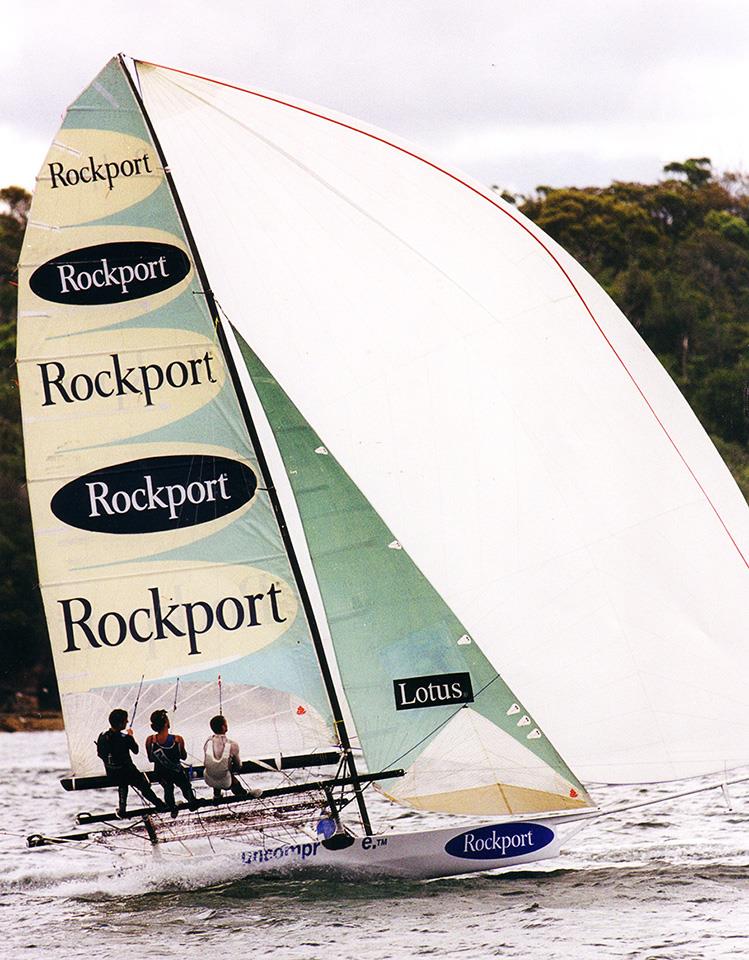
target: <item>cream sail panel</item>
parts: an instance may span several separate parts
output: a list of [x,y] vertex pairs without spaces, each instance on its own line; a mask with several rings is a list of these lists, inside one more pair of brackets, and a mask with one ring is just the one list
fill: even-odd
[[[571,782],[492,722],[469,707],[464,707],[449,721],[409,768],[405,777],[388,785],[387,792],[391,799],[415,808],[455,813],[492,814],[525,813],[590,806],[592,802],[579,784]],[[508,804],[508,790],[515,792],[515,804],[522,793],[524,806]]]
[[60,333],[77,334],[114,326],[166,306],[187,289],[193,281],[193,268],[185,242],[178,236],[152,227],[115,225],[75,227],[57,230],[43,228],[31,222],[25,238],[19,269],[21,295],[19,313],[21,320],[28,318],[34,322],[19,324],[20,340],[18,349],[21,357],[45,357],[78,350],[75,340],[70,343],[60,339]]
[[419,810],[478,816],[524,815],[587,808],[587,803],[550,793],[515,786],[511,784],[494,784],[482,787],[470,787],[463,790],[439,794],[425,794],[412,797],[405,797],[385,794],[391,799],[403,805]]
[[111,569],[109,579],[78,580],[77,584],[50,584],[42,589],[60,694],[85,691],[136,681],[143,675],[147,681],[173,676],[184,676],[226,664],[266,647],[287,632],[295,621],[298,607],[295,592],[288,584],[270,572],[250,565],[154,562],[146,564],[125,564]]
[[147,198],[165,180],[156,152],[150,143],[128,134],[107,130],[62,128],[58,133],[37,178],[33,220],[45,226],[63,227],[113,215]]
[[[164,71],[147,71],[143,89],[178,180],[180,193],[223,307],[373,505],[512,686],[517,688],[559,750],[575,764],[587,758],[571,751],[583,716],[591,760],[600,763],[630,734],[648,780],[673,775],[674,763],[661,745],[660,762],[651,762],[653,737],[663,711],[678,713],[677,702],[658,702],[663,688],[645,666],[652,639],[628,627],[627,615],[645,595],[660,595],[678,617],[657,626],[673,648],[685,634],[695,637],[692,649],[708,653],[703,681],[717,696],[727,676],[747,673],[745,636],[747,570],[730,537],[747,553],[749,516],[719,458],[666,374],[645,354],[639,337],[579,267],[573,272],[540,230],[498,200],[384,143],[286,107],[193,79],[179,87]],[[535,572],[591,554],[611,575],[585,574],[578,584],[584,629],[567,631],[565,661],[596,661],[610,677],[607,712],[594,689],[569,670],[558,681],[548,665],[559,660],[559,637],[549,626]],[[683,721],[699,743],[704,771],[722,769],[722,757],[746,755],[746,693],[725,703],[727,723],[711,746],[697,715]],[[241,230],[219,215],[221,178],[199,141],[207,129],[222,146],[222,176],[233,170],[231,157],[258,158],[251,186],[238,175],[233,204]],[[628,659],[643,688],[644,713],[626,712],[628,680],[613,668]],[[681,656],[662,662],[670,690],[690,681],[689,658]],[[534,284],[529,265],[547,247],[543,291]],[[309,199],[290,220],[287,197],[306,192]],[[647,575],[628,576],[643,556],[658,557]],[[335,163],[350,174],[345,191],[329,175]],[[609,766],[609,779],[630,778],[631,764]],[[239,269],[247,261],[258,264],[259,286]],[[263,194],[263,222],[253,218],[253,196]],[[554,257],[569,271],[582,298],[568,285]],[[282,276],[282,266],[294,260],[294,284]],[[274,320],[258,328],[249,319],[259,313]],[[263,159],[272,152],[288,157],[274,166]],[[175,114],[175,103],[189,112],[189,124]],[[700,629],[707,621],[721,624],[719,633]],[[414,270],[407,283],[403,262],[410,257]],[[519,624],[508,645],[507,621]],[[257,136],[259,110],[263,110],[263,139]],[[200,102],[205,93],[220,110]],[[377,271],[368,269],[376,249]],[[690,524],[699,501],[697,526]]]
[[[113,576],[110,564],[137,560],[145,556],[179,548],[215,534],[243,518],[255,504],[259,482],[255,465],[232,449],[201,443],[161,442],[157,444],[132,444],[90,449],[75,457],[76,473],[49,480],[41,479],[29,484],[29,496],[36,523],[37,561],[41,583],[75,582]],[[252,523],[245,528],[251,533]]]
[[103,442],[115,442],[173,424],[215,400],[225,384],[226,371],[222,355],[213,342],[190,331],[147,329],[118,330],[116,340],[107,332],[88,333],[84,340],[70,337],[59,341],[70,352],[74,344],[79,352],[18,361],[19,381],[24,398],[24,423],[27,442],[27,472],[30,479],[64,477],[85,471]]

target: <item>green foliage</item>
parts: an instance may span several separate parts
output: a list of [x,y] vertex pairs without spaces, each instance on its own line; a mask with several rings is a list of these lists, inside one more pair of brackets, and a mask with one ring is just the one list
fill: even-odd
[[710,158],[704,157],[700,158],[691,158],[681,162],[672,162],[663,167],[664,172],[673,172],[685,175],[687,181],[691,186],[698,187],[708,182],[713,177],[712,166]]
[[15,370],[16,288],[16,268],[31,197],[21,187],[10,187],[0,191],[0,503],[0,633],[3,655],[0,670],[0,703],[15,689],[34,689],[41,683],[46,683],[51,670],[51,660],[41,605],[25,483],[18,389]]
[[711,438],[721,456],[730,470],[745,498],[749,501],[749,451],[746,446],[738,443],[729,443],[716,434],[712,434]]
[[745,247],[749,248],[749,224],[741,217],[735,215],[726,210],[710,210],[705,217],[705,227],[722,235],[728,240]]
[[[685,394],[706,428],[726,443],[743,449],[749,440],[744,396],[749,374],[749,184],[742,174],[726,174],[718,180],[707,157],[666,164],[664,172],[672,176],[654,184],[615,182],[605,188],[539,188],[535,197],[523,198],[518,207],[554,237],[591,272],[623,310]],[[736,450],[731,446],[732,462],[737,463]]]

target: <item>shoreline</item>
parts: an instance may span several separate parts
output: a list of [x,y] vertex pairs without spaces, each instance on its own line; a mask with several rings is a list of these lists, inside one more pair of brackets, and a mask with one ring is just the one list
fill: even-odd
[[40,710],[21,713],[0,713],[0,732],[29,732],[60,731],[64,729],[62,712],[53,710]]

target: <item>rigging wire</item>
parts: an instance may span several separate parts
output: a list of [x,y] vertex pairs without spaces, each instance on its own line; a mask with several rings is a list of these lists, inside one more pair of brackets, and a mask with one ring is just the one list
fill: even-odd
[[[438,724],[429,732],[409,748],[393,760],[389,761],[385,768],[390,769],[401,760],[427,740],[435,733],[448,723],[458,714],[460,710],[468,706],[468,704],[462,704],[452,713],[445,719]],[[497,680],[501,678],[497,672],[494,677],[481,687],[476,693],[474,697],[474,703],[482,693]],[[365,789],[373,783],[373,780],[363,788]]]
[[134,704],[130,721],[130,726],[132,727],[134,723],[138,705],[140,698],[143,686],[144,680],[144,674],[142,674],[140,682]]
[[[418,741],[397,757],[387,763],[386,768],[391,769],[401,760],[416,749],[454,718],[460,710],[465,708],[468,704],[462,704],[452,713]],[[486,684],[477,691],[474,697],[474,702],[490,686],[501,677],[497,672]],[[363,792],[370,788],[375,786],[375,781],[370,781],[361,787]]]

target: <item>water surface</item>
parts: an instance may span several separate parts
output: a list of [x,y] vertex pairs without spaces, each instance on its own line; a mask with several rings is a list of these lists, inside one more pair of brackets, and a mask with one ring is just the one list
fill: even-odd
[[[585,827],[559,858],[520,870],[432,881],[262,880],[247,878],[240,864],[159,862],[150,857],[132,863],[103,851],[68,846],[26,850],[23,837],[32,832],[71,832],[76,811],[109,806],[97,795],[63,793],[57,782],[67,769],[64,733],[0,734],[0,778],[4,819],[0,841],[0,897],[4,960],[42,956],[51,960],[115,956],[137,960],[197,957],[208,951],[225,960],[246,960],[251,955],[292,960],[351,958],[375,960],[392,957],[519,958],[527,960],[596,960],[600,958],[699,960],[749,956],[749,789],[732,787],[735,810],[729,814],[719,791],[635,811]],[[671,788],[660,786],[630,791],[621,788],[596,791],[596,798],[607,803],[667,794]],[[441,818],[403,813],[397,829],[443,825]],[[380,800],[373,809],[375,823],[392,818],[394,809]]]

